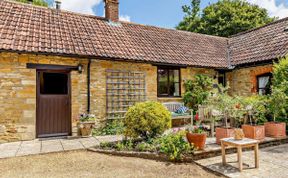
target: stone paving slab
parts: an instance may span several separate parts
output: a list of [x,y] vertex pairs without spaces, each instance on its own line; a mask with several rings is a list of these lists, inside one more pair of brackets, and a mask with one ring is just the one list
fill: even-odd
[[96,146],[100,144],[100,142],[113,142],[115,141],[122,140],[122,136],[98,136],[96,137],[81,138],[69,139],[62,139],[44,140],[40,140],[36,139],[31,141],[23,141],[7,143],[0,144],[0,159],[3,158],[7,158],[11,157],[38,154],[56,152],[67,151],[72,150],[85,149]]
[[84,149],[84,147],[80,141],[78,140],[61,140],[61,145],[62,143],[63,148],[65,151],[70,150]]
[[282,145],[266,148],[260,149],[259,157],[260,165],[259,169],[255,169],[254,156],[254,151],[249,151],[243,152],[243,171],[239,172],[238,168],[237,159],[237,154],[230,154],[226,156],[227,162],[228,164],[224,166],[222,164],[222,157],[220,156],[195,161],[199,164],[213,171],[215,171],[229,177],[249,178],[253,177],[254,178],[270,178],[268,177],[275,178],[273,177],[282,178],[288,178],[288,144],[284,144],[286,145]]
[[62,151],[64,150],[60,140],[47,140],[49,141],[42,142],[41,154],[42,153],[57,152]]

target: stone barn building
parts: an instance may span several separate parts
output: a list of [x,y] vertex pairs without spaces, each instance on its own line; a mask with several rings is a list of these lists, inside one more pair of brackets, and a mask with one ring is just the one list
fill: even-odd
[[184,92],[183,81],[193,78],[195,74],[204,74],[212,77],[224,85],[229,81],[231,89],[231,94],[244,95],[250,95],[254,93],[265,94],[267,86],[271,77],[272,61],[286,55],[288,50],[288,18],[281,19],[259,28],[254,29],[226,38],[162,28],[118,21],[118,0],[106,0],[105,10],[106,14],[105,18],[69,12],[62,10],[35,6],[4,0],[0,0],[0,142],[4,142],[20,140],[29,140],[37,138],[72,135],[76,132],[75,126],[80,113],[93,113],[100,120],[121,118],[129,106],[139,101],[152,100],[163,102],[172,101],[180,101]]

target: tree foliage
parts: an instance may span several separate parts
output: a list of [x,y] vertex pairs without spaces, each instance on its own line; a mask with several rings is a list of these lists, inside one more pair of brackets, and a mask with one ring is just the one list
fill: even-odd
[[212,35],[227,37],[243,31],[262,26],[273,21],[276,18],[270,18],[268,15],[267,10],[256,5],[253,5],[243,0],[220,0],[216,3],[209,5],[200,12],[200,0],[191,0],[190,6],[186,5],[182,7],[183,11],[185,14],[184,18],[179,24],[176,28],[179,30],[182,30],[200,33]]
[[[47,7],[50,5],[44,0],[33,0],[32,3],[34,5]],[[16,1],[24,3],[29,3],[29,0],[16,0]]]
[[200,75],[195,75],[195,79],[193,80],[187,80],[184,85],[185,85],[185,92],[183,100],[184,100],[185,105],[196,110],[197,110],[198,106],[199,105],[203,104],[208,97],[212,88],[213,84],[213,79],[205,75],[204,75],[198,74]]
[[287,118],[288,114],[288,57],[285,57],[278,62],[280,63],[275,63],[273,67],[273,71],[272,92],[270,99],[270,110],[273,115],[274,122],[276,119],[283,118]]

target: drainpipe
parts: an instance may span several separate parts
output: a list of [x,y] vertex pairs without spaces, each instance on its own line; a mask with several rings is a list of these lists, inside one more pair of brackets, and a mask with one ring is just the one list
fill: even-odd
[[90,73],[91,59],[88,60],[87,71],[87,112],[89,115],[90,111]]

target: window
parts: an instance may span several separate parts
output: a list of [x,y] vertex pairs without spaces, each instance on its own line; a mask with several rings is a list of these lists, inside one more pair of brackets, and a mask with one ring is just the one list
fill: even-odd
[[50,73],[44,72],[40,74],[40,93],[43,94],[68,94],[68,75],[64,73]]
[[218,74],[218,84],[220,84],[225,87],[226,85],[226,81],[225,72],[221,71],[219,71]]
[[179,68],[174,68],[158,67],[158,96],[161,97],[179,97],[181,92],[180,83],[180,72]]
[[271,84],[272,74],[270,73],[266,73],[268,74],[262,74],[264,75],[257,76],[257,90],[259,95],[266,95],[271,93]]

